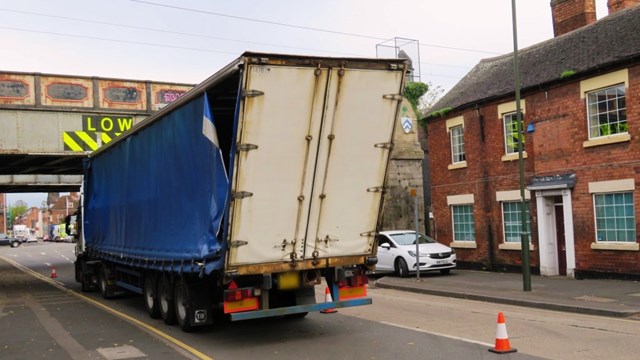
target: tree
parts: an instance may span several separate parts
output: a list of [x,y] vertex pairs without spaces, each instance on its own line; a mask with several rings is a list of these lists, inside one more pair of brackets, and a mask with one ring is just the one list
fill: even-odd
[[408,82],[405,86],[404,96],[409,102],[411,104],[416,116],[421,117],[421,114],[418,106],[420,102],[420,98],[428,91],[428,85],[424,83],[420,82]]
[[426,83],[418,82],[409,82],[405,87],[405,91],[404,96],[411,104],[416,115],[420,119],[425,118],[435,103],[441,99],[444,89],[439,85],[435,86],[430,82]]
[[420,98],[420,102],[418,106],[421,113],[421,117],[425,117],[429,113],[431,109],[440,99],[444,93],[444,89],[439,85],[435,86],[430,82],[427,83],[428,91]]
[[20,217],[26,213],[28,209],[28,207],[27,203],[22,200],[17,200],[12,207],[11,205],[10,207],[10,211],[14,219],[18,217]]

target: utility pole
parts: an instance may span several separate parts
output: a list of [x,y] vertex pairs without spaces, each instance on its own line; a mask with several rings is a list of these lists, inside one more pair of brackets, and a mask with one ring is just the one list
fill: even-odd
[[518,139],[519,171],[520,189],[521,201],[520,205],[521,219],[521,241],[523,277],[523,291],[531,291],[530,257],[529,242],[526,224],[525,198],[524,181],[524,165],[523,154],[524,140],[523,142],[524,132],[521,112],[520,95],[520,76],[518,54],[517,29],[516,10],[516,0],[512,0],[512,15],[514,54],[515,91],[516,103],[516,108]]

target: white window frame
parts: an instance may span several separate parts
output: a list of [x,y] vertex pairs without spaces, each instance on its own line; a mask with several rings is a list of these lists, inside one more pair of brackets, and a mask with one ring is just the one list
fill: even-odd
[[[472,211],[474,211],[474,194],[463,194],[461,195],[455,195],[447,196],[447,204],[451,209],[451,215],[452,237],[452,241],[449,246],[453,248],[460,248],[475,249],[477,248],[477,244],[476,240],[455,240],[455,227],[453,213],[453,207],[457,205],[472,205]],[[474,219],[474,239],[476,235],[475,232],[475,216]]]
[[[514,132],[510,132],[509,135],[507,133],[507,117],[513,117],[512,122],[515,122],[517,125],[517,112],[512,112],[508,113],[502,114],[503,130],[504,148],[506,157],[507,156],[518,154],[518,150],[517,141],[513,151],[509,152],[508,136],[512,136],[512,134],[517,133],[517,128]],[[521,135],[524,136],[524,130],[520,128],[521,132]],[[524,138],[523,140],[523,147],[524,145]],[[524,127],[524,121],[523,124]]]
[[[628,118],[626,115],[627,105],[626,107],[627,94],[626,89],[623,83],[619,83],[610,86],[589,91],[585,94],[585,100],[587,115],[587,127],[589,140],[601,139],[613,136],[618,136],[628,134]],[[599,112],[596,114],[607,114],[615,111],[617,116],[620,116],[619,112],[624,109],[625,113],[624,121],[615,122],[614,124],[624,124],[625,131],[618,131],[614,133],[600,134],[600,130],[603,126],[607,126],[610,129],[607,131],[612,131],[610,126],[621,126],[619,125],[613,125],[610,123],[604,124],[600,124],[596,126],[592,126],[592,116],[594,116],[591,111],[592,105],[589,100],[591,95],[606,92],[612,90],[617,91],[618,89],[622,90],[625,101],[625,107],[623,108],[618,108],[617,104],[619,97],[617,97],[613,100],[616,102],[615,109],[611,111]],[[594,137],[592,131],[595,127],[598,131],[598,135]],[[612,100],[607,100],[603,103],[607,103]],[[600,101],[596,101],[595,104],[600,103]]]
[[[623,69],[609,73],[580,81],[580,94],[585,103],[587,116],[586,123],[588,139],[582,143],[584,148],[622,142],[627,142],[631,140],[631,136],[628,132],[591,138],[589,115],[589,109],[587,95],[589,93],[601,89],[624,84],[625,90],[625,100],[629,101],[629,82],[628,69]],[[629,119],[627,115],[627,125]]]
[[456,128],[461,125],[462,131],[462,136],[464,136],[464,120],[463,116],[459,116],[454,118],[448,119],[446,122],[446,129],[449,134],[450,145],[451,149],[451,160],[452,164],[448,165],[448,169],[451,170],[467,167],[466,156],[466,149],[464,152],[465,161],[454,162],[454,158],[453,133],[452,129]]
[[635,207],[635,179],[621,179],[619,180],[614,180],[595,182],[591,182],[588,184],[589,188],[589,192],[592,196],[593,210],[593,217],[594,241],[591,245],[591,249],[596,250],[610,250],[633,251],[640,251],[640,244],[637,239],[638,235],[636,232],[636,241],[627,241],[623,242],[615,241],[598,241],[597,212],[595,202],[595,195],[603,194],[624,193],[632,192],[634,199],[632,203],[634,206],[634,223],[637,224],[637,220],[636,216],[637,210]]
[[[466,162],[466,155],[464,139],[464,127],[461,125],[451,127],[450,132],[451,151],[452,157],[452,164],[456,164]],[[458,139],[459,141],[457,142],[453,139]],[[461,148],[460,152],[456,151]],[[456,158],[462,158],[457,160]]]
[[[508,191],[500,191],[496,192],[496,201],[500,203],[501,217],[502,222],[501,224],[503,239],[504,240],[506,239],[504,228],[504,217],[503,202],[520,202],[521,200],[520,190],[510,190]],[[521,241],[515,242],[509,242],[503,241],[503,242],[498,245],[499,250],[512,250],[521,251]],[[525,189],[525,203],[528,207],[531,197],[530,191]],[[529,237],[529,247],[531,251],[535,251],[535,246],[531,242],[531,230],[530,228]],[[531,211],[529,217],[529,227],[531,227]]]

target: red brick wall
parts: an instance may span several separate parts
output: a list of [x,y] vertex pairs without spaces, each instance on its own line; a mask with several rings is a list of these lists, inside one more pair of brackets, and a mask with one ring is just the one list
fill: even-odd
[[596,13],[595,0],[552,0],[551,3],[553,23],[554,32],[554,36],[558,36],[569,32],[594,22],[596,21]]
[[[526,102],[525,129],[529,123],[534,123],[535,131],[526,135],[525,184],[530,184],[532,177],[557,174],[576,173],[577,183],[572,192],[572,205],[576,255],[576,270],[583,271],[640,275],[640,252],[591,250],[591,245],[595,240],[593,199],[588,190],[588,182],[634,178],[636,185],[640,183],[640,65],[629,69],[629,86],[626,95],[628,126],[631,141],[585,148],[582,144],[588,139],[587,118],[585,100],[580,97],[579,81],[522,95]],[[451,243],[453,236],[450,208],[447,204],[447,195],[475,194],[474,211],[477,249],[457,249],[459,261],[479,264],[512,265],[520,265],[520,251],[499,250],[497,245],[503,243],[501,204],[496,201],[496,191],[519,190],[519,172],[518,161],[503,162],[504,148],[502,119],[498,117],[497,104],[510,101],[505,99],[462,113],[449,113],[447,117],[430,120],[428,124],[432,194],[437,239],[446,244]],[[464,116],[464,133],[467,167],[451,170],[447,168],[451,161],[450,139],[446,129],[446,120],[460,115]],[[530,203],[532,242],[537,249],[531,253],[531,266],[539,266],[535,195],[532,191]],[[636,190],[634,197],[636,216],[636,232],[640,235],[640,194]]]
[[607,3],[609,15],[610,14],[620,10],[640,4],[640,0],[608,0]]

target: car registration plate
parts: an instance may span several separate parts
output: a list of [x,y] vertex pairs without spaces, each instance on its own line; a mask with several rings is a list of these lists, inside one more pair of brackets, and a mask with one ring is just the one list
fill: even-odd
[[446,264],[449,262],[446,260],[437,260],[436,263],[437,265]]

